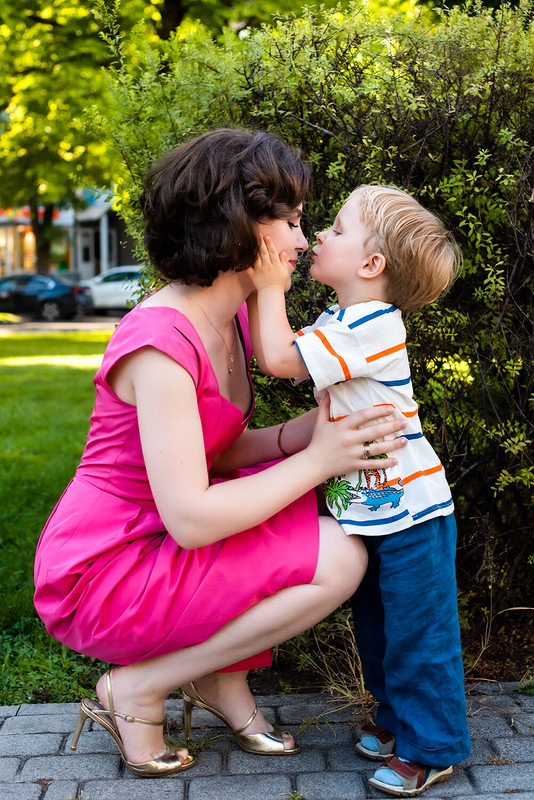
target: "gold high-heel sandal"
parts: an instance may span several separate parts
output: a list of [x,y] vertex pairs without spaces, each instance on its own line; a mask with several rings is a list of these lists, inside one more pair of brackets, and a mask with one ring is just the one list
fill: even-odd
[[273,726],[273,730],[269,732],[250,734],[243,733],[254,720],[259,710],[256,704],[252,714],[245,724],[237,730],[233,729],[230,723],[222,713],[205,702],[200,695],[192,680],[189,685],[196,696],[192,698],[183,690],[184,716],[184,731],[186,739],[191,739],[191,720],[193,707],[197,707],[208,711],[219,718],[231,731],[238,745],[245,751],[249,753],[271,755],[288,755],[300,753],[300,748],[295,742],[293,748],[287,750],[284,746],[283,732],[280,728]]
[[81,701],[79,713],[70,749],[75,751],[85,722],[90,719],[102,726],[113,738],[117,744],[123,759],[128,769],[137,775],[145,777],[164,777],[191,768],[197,761],[189,754],[182,762],[177,753],[178,746],[166,744],[166,750],[162,755],[147,762],[139,763],[133,763],[128,760],[125,751],[123,742],[116,723],[116,716],[130,723],[140,723],[152,726],[162,726],[164,721],[158,722],[147,720],[115,711],[114,707],[111,682],[111,672],[107,672],[106,677],[106,688],[109,710],[105,709],[97,702],[86,698]]

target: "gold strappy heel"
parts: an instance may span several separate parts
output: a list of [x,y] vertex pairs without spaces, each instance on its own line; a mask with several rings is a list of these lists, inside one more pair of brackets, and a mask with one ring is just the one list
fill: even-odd
[[190,682],[190,686],[196,697],[189,696],[184,690],[183,694],[184,712],[184,732],[187,739],[191,738],[191,727],[192,709],[195,707],[206,710],[219,718],[231,731],[238,745],[245,751],[249,753],[271,755],[288,755],[300,753],[300,747],[295,743],[293,748],[287,750],[284,746],[283,731],[279,728],[273,726],[273,730],[269,732],[250,734],[243,733],[250,725],[258,714],[258,706],[256,705],[251,716],[241,728],[234,730],[229,722],[221,712],[207,704],[200,695],[193,682]]
[[70,749],[75,751],[85,722],[90,719],[102,726],[113,738],[117,744],[126,765],[134,774],[145,777],[164,777],[190,768],[197,762],[190,754],[182,761],[177,754],[178,746],[166,744],[166,750],[162,755],[147,762],[139,763],[133,763],[128,760],[125,752],[124,745],[117,726],[116,716],[130,723],[139,723],[152,726],[162,726],[164,721],[158,722],[147,720],[115,711],[114,707],[111,682],[111,672],[107,672],[106,677],[106,688],[109,710],[105,709],[97,702],[86,698],[81,701],[79,713]]

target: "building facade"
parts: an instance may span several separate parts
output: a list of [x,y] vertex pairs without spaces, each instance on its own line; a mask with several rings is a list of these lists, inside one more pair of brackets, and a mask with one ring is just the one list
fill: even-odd
[[[90,195],[86,198],[88,206],[83,210],[63,209],[54,211],[53,226],[58,229],[52,245],[51,270],[68,273],[77,280],[90,278],[113,267],[134,263],[136,259],[133,250],[133,243],[126,230],[122,220],[113,209],[112,200],[94,199]],[[36,250],[29,207],[0,209],[0,277],[24,271],[34,272],[36,268]]]

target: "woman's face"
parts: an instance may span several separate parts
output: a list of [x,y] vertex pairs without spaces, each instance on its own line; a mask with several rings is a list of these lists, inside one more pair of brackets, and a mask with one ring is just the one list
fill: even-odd
[[291,276],[296,268],[299,254],[308,250],[309,244],[303,233],[301,228],[302,206],[299,206],[289,218],[269,220],[258,223],[258,231],[261,236],[270,236],[275,247],[279,253],[285,250],[290,266],[288,289],[289,289]]

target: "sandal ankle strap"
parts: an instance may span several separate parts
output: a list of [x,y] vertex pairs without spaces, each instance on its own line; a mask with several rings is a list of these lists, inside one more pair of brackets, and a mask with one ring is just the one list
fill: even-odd
[[108,713],[112,718],[116,725],[115,717],[118,717],[129,723],[140,723],[152,726],[163,726],[165,720],[157,721],[152,721],[115,711],[114,706],[111,679],[111,671],[106,672],[106,690],[109,708],[107,712],[104,708],[104,713]]
[[[253,722],[257,715],[259,710],[257,704],[255,704],[255,707],[251,715],[244,725],[237,730],[231,729],[234,735],[238,735],[244,732],[249,725]],[[201,703],[209,709],[210,707],[202,697],[195,685],[193,681],[189,681],[189,685],[196,696],[197,701]],[[230,724],[227,722],[228,727],[231,728]]]
[[131,723],[141,723],[146,725],[155,726],[163,726],[164,720],[159,721],[155,721],[147,720],[130,715],[126,715],[114,710],[114,716],[119,717],[125,721]]
[[257,716],[259,710],[257,704],[255,704],[255,707],[251,715],[247,721],[242,727],[238,729],[233,731],[234,734],[240,734],[244,732],[250,725]]

